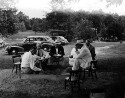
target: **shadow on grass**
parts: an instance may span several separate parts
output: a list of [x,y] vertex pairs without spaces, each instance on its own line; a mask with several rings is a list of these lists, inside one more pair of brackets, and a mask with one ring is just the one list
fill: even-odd
[[123,57],[113,57],[115,58],[111,57],[113,58],[107,58],[103,59],[105,58],[101,59],[98,59],[98,63],[97,67],[98,71],[101,71],[104,72],[102,71],[106,72],[104,71],[109,72],[124,72],[125,66],[124,67],[125,62],[125,58]]

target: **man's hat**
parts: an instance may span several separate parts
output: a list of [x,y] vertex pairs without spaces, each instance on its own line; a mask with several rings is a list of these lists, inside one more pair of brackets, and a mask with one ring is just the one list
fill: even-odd
[[77,40],[76,43],[76,44],[85,42],[82,40],[84,39],[79,39],[81,40]]
[[77,40],[75,46],[80,49],[84,44],[83,41],[84,43],[83,39],[79,39],[81,40]]

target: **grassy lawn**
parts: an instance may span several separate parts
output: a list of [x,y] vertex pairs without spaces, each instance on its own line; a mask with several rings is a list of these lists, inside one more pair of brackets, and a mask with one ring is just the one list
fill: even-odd
[[[104,89],[106,89],[106,98],[124,98],[120,96],[122,96],[123,92],[125,92],[125,77],[124,79],[125,71],[125,43],[121,44],[118,42],[106,42],[108,43],[102,42],[93,42],[95,43],[91,43],[96,47],[97,50],[97,47],[111,46],[110,48],[106,48],[99,50],[103,53],[97,55],[98,64],[97,69],[98,67],[97,74],[98,78],[97,80],[95,79],[93,80],[89,77],[86,78],[84,83],[81,84],[81,87],[85,87],[89,90],[86,92],[85,93],[84,89],[76,93],[74,92],[72,97],[69,87],[65,90],[64,87],[64,79],[57,80],[43,79],[25,79],[19,80],[15,74],[13,74],[9,77],[5,79],[4,79],[3,83],[0,87],[0,97],[3,98],[47,98],[84,98],[89,98],[90,90],[91,89],[99,88]],[[8,69],[12,68],[11,56],[8,56],[3,54],[3,55],[0,60],[0,69]],[[71,50],[74,46],[74,43],[70,43],[69,45],[65,46],[64,47],[66,56],[68,56],[70,54]],[[54,75],[55,72],[56,73],[57,70],[52,70]],[[17,38],[17,37],[18,36],[14,37]],[[20,37],[20,32],[19,35]]]

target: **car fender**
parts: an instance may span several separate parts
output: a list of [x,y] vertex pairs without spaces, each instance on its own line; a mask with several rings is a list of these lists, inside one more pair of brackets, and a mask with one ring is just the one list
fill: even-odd
[[16,50],[19,52],[24,52],[24,48],[19,46],[11,46],[10,49],[11,51],[15,49]]

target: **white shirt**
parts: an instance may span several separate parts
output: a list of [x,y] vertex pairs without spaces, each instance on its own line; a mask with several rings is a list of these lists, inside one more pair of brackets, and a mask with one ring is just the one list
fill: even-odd
[[71,51],[71,55],[73,55],[73,58],[76,58],[79,53],[79,51],[76,51],[76,48],[73,48]]
[[41,71],[41,69],[36,67],[37,66],[33,66],[35,65],[35,61],[38,56],[34,55],[32,55],[30,51],[29,52],[25,52],[23,56],[22,57],[21,67],[30,67],[32,70],[37,71]]
[[79,53],[79,51],[76,51],[76,48],[73,48],[71,51],[71,56],[72,54],[73,58],[69,58],[69,64],[72,66],[74,63],[75,58],[76,58]]

